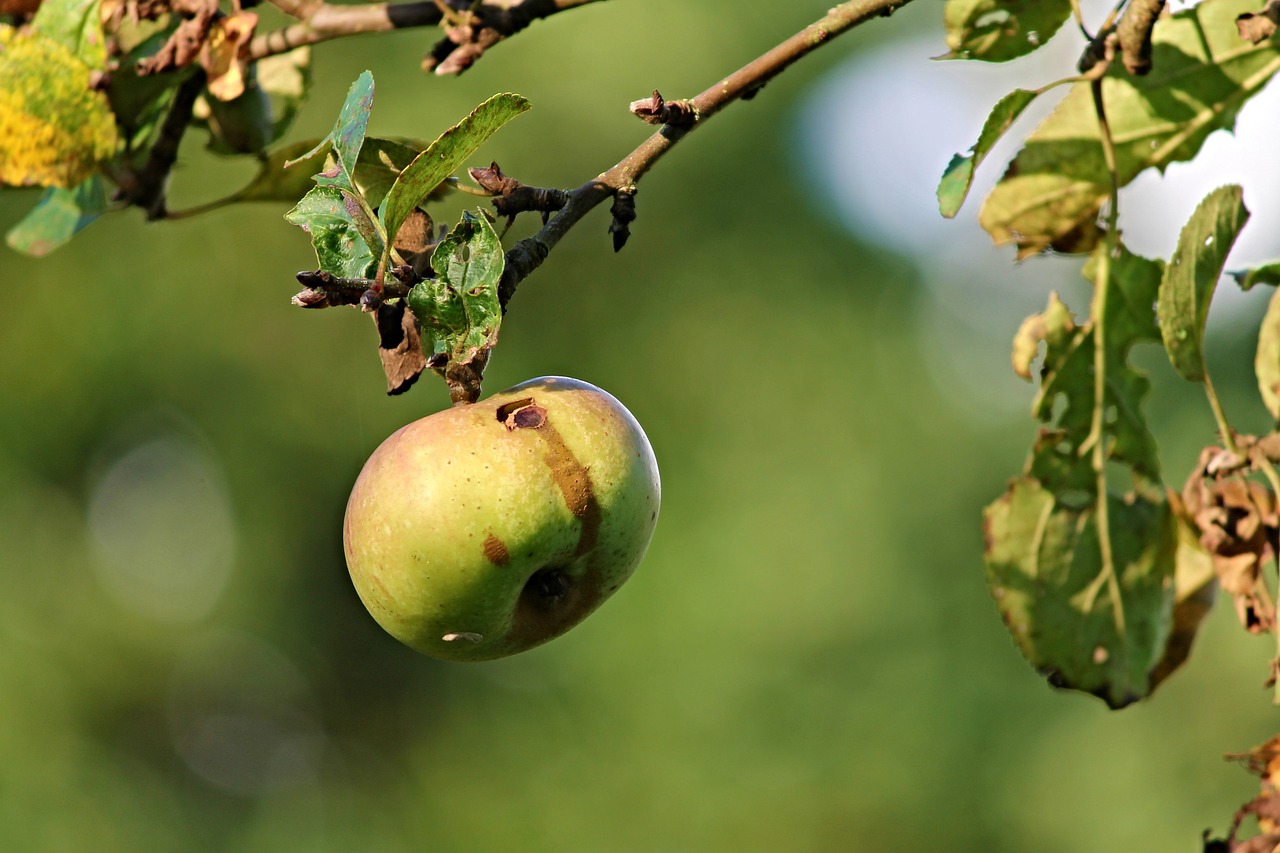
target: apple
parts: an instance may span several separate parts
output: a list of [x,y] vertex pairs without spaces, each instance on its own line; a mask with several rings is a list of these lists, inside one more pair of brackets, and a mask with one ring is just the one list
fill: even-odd
[[380,625],[400,641],[429,656],[456,661],[489,660],[521,652],[563,634],[597,608],[631,576],[644,555],[656,523],[660,500],[659,474],[651,445],[637,421],[617,399],[589,383],[562,377],[535,378],[474,404],[455,406],[402,427],[374,450],[355,482],[344,516],[344,548],[350,575],[362,602]]

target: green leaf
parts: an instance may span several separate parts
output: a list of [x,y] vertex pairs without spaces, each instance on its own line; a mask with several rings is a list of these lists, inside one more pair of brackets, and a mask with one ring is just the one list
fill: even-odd
[[374,96],[374,81],[371,72],[365,71],[352,83],[333,128],[315,147],[297,159],[305,160],[317,153],[327,144],[331,144],[335,153],[336,163],[332,172],[326,171],[316,176],[316,183],[321,186],[333,186],[349,190],[354,189],[354,169],[363,143]]
[[1033,478],[1015,479],[1006,494],[984,510],[988,585],[1008,628],[1031,665],[1049,677],[1051,684],[1092,693],[1117,709],[1148,695],[1165,654],[1173,611],[1172,575],[1177,544],[1173,517],[1162,497],[1106,495],[1112,568],[1102,562],[1097,510],[1093,504],[1073,505]]
[[1046,43],[1072,14],[1070,0],[948,0],[944,12],[947,45],[952,52],[941,58],[956,59],[976,59],[995,62],[1002,62],[1028,54]]
[[1173,259],[1166,269],[1159,293],[1158,316],[1165,348],[1176,371],[1185,379],[1202,382],[1206,379],[1202,343],[1209,306],[1228,254],[1249,216],[1242,199],[1243,191],[1237,184],[1214,189],[1198,206],[1182,230]]
[[209,149],[215,153],[226,155],[259,154],[271,141],[274,124],[271,101],[267,93],[258,83],[255,65],[249,67],[244,77],[244,91],[233,99],[224,101],[206,94],[197,103],[197,118],[203,121],[210,134]]
[[379,244],[375,253],[361,232],[364,226],[357,223],[353,208],[359,211],[359,206],[339,188],[330,186],[318,186],[311,189],[285,217],[287,221],[299,226],[310,234],[321,270],[337,276],[351,278],[370,278],[375,273],[382,248]]
[[498,289],[505,263],[501,242],[484,213],[468,214],[439,244],[432,255],[432,266],[438,275],[414,286],[406,298],[407,304],[418,320],[422,331],[422,348],[437,371],[449,381],[452,392],[455,382],[465,386],[463,397],[478,398],[480,378],[490,350],[496,344],[502,318]]
[[[1108,460],[1128,466],[1149,485],[1160,482],[1157,446],[1139,410],[1151,384],[1145,375],[1128,364],[1128,352],[1136,343],[1161,341],[1153,307],[1156,301],[1164,265],[1122,250],[1119,257],[1111,259],[1111,287],[1105,320],[1107,351],[1106,396],[1103,404],[1114,413],[1104,420],[1104,440],[1108,441]],[[1033,415],[1053,428],[1038,440],[1027,470],[1054,488],[1078,488],[1096,492],[1093,469],[1085,451],[1090,440],[1094,416],[1094,353],[1096,322],[1077,326],[1060,302],[1056,310],[1053,297],[1045,316],[1051,318],[1045,335],[1046,347],[1041,389],[1033,404]],[[1085,277],[1093,277],[1096,256],[1085,269]]]
[[1271,261],[1246,270],[1233,271],[1229,272],[1240,288],[1246,291],[1257,285],[1275,285],[1280,284],[1280,261]]
[[[1058,685],[1091,692],[1118,708],[1148,694],[1174,664],[1166,646],[1174,615],[1175,525],[1161,485],[1156,445],[1140,409],[1150,381],[1127,362],[1133,344],[1160,341],[1154,307],[1163,272],[1163,264],[1122,251],[1110,260],[1105,315],[1079,326],[1055,295],[1044,313],[1026,321],[1015,344],[1015,367],[1029,374],[1030,362],[1041,341],[1045,350],[1040,389],[1032,411],[1042,423],[1024,473],[985,511],[988,583],[1007,625],[1028,660]],[[1107,468],[1128,470],[1130,493],[1103,492],[1092,455],[1100,441]],[[1105,342],[1102,411],[1096,409],[1096,351],[1100,321]],[[1099,520],[1105,507],[1109,534],[1104,551]],[[1097,254],[1085,269],[1087,277],[1097,278]]]
[[[1113,63],[1103,82],[1104,98],[1116,148],[1119,181],[1122,187],[1149,166],[1163,170],[1169,163],[1191,159],[1214,130],[1233,127],[1238,110],[1280,69],[1280,44],[1272,40],[1254,46],[1239,38],[1233,22],[1238,14],[1257,8],[1253,0],[1205,0],[1199,5],[1158,21],[1153,32],[1153,70],[1145,76],[1128,76],[1121,63]],[[1061,252],[1088,252],[1097,244],[1099,211],[1110,195],[1110,177],[1104,161],[1090,83],[1076,84],[1051,115],[1030,137],[981,208],[980,222],[998,244],[1015,243],[1022,258],[1051,248]]]
[[1280,421],[1280,289],[1272,295],[1260,329],[1255,360],[1255,371],[1258,385],[1264,404],[1275,420]]
[[387,193],[379,212],[387,234],[395,235],[406,217],[429,194],[466,162],[476,149],[508,122],[531,107],[529,101],[517,94],[501,93],[493,96],[478,106],[457,124],[445,131],[407,166]]
[[106,44],[101,21],[101,0],[43,0],[38,9],[32,23],[33,32],[60,45],[92,69],[101,70],[105,68],[107,56]]
[[94,221],[106,210],[107,200],[103,180],[98,174],[73,188],[48,188],[34,208],[8,232],[6,239],[9,246],[15,250],[36,257],[43,257],[66,243],[77,233]]
[[[249,184],[226,201],[282,201],[295,202],[306,194],[312,185],[312,169],[321,167],[324,156],[314,149],[314,143],[308,140],[290,144],[271,152],[260,164],[258,172]],[[285,168],[285,163],[308,164],[307,168]],[[310,161],[304,156],[308,151],[312,151]]]
[[974,172],[992,148],[1032,101],[1045,90],[1030,90],[1018,89],[1002,98],[992,109],[982,129],[978,140],[968,152],[954,155],[943,175],[937,189],[937,195],[941,214],[948,219],[957,214],[971,188]]
[[387,193],[403,171],[419,154],[421,149],[396,140],[373,137],[367,139],[361,149],[354,175],[357,186],[364,195],[371,208],[379,207]]

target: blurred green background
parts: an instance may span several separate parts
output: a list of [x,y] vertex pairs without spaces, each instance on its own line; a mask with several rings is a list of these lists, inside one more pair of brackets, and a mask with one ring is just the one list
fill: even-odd
[[[1033,392],[1008,372],[1009,325],[957,354],[923,317],[944,291],[963,301],[966,278],[927,285],[919,260],[846,229],[813,187],[796,124],[814,88],[862,51],[908,34],[934,33],[942,53],[940,4],[924,2],[824,49],[684,142],[643,182],[631,244],[615,257],[602,210],[576,229],[515,298],[485,384],[491,392],[538,374],[573,374],[614,392],[644,424],[661,462],[665,500],[655,540],[638,575],[595,616],[560,640],[512,660],[451,666],[420,657],[383,634],[356,599],[343,564],[339,527],[348,489],[368,453],[397,426],[448,405],[442,383],[424,379],[407,396],[386,398],[370,321],[353,311],[304,312],[289,306],[294,271],[315,266],[305,235],[283,222],[284,205],[243,206],[180,222],[146,224],[136,212],[106,218],[43,261],[0,254],[8,296],[0,322],[0,848],[15,851],[886,851],[1195,851],[1203,828],[1222,831],[1257,783],[1221,758],[1272,736],[1276,717],[1263,685],[1272,643],[1239,632],[1228,604],[1215,610],[1187,667],[1146,703],[1115,714],[1090,697],[1055,693],[1022,662],[984,589],[980,511],[1020,468],[1034,428],[1026,412]],[[370,132],[430,138],[495,91],[518,90],[535,106],[480,152],[526,183],[572,187],[613,164],[648,132],[624,108],[656,86],[671,97],[694,93],[804,24],[825,6],[707,3],[602,3],[537,25],[456,80],[423,76],[416,65],[435,34],[408,32],[321,45],[315,52],[316,87],[292,138],[324,134],[351,79],[371,67],[379,85]],[[1161,438],[1168,480],[1178,485],[1214,429],[1198,389],[1176,383],[1158,351],[1138,354],[1157,382],[1148,410]],[[1212,338],[1217,379],[1241,429],[1263,428],[1249,374],[1256,321],[1246,318]],[[249,178],[253,165],[214,159],[191,133],[173,186],[174,209],[202,202]],[[955,368],[1014,402],[1001,408],[967,406],[934,364],[964,356]],[[1021,267],[1016,296],[1040,305],[1067,274],[1035,262]],[[0,225],[7,229],[37,198],[34,190],[0,195]],[[989,251],[992,276],[1010,267],[1009,254]],[[902,164],[937,175],[942,163]]]

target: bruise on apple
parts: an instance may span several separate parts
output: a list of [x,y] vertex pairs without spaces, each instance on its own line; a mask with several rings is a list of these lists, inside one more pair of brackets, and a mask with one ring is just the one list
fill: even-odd
[[[519,598],[509,639],[544,636],[562,633],[586,617],[603,600],[602,575],[597,567],[590,565],[576,576],[566,571],[568,566],[546,566],[533,573],[525,585]],[[596,545],[603,514],[586,466],[581,464],[547,416],[547,411],[531,397],[499,406],[497,417],[510,430],[529,428],[538,430],[545,447],[544,459],[568,509],[580,523],[579,539],[572,555],[574,559],[588,555]],[[485,549],[488,557],[490,546],[486,540]]]

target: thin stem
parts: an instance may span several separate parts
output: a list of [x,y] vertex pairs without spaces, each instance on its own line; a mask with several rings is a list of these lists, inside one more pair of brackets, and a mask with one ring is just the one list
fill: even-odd
[[1217,424],[1224,448],[1233,455],[1238,456],[1239,450],[1234,438],[1234,434],[1225,415],[1225,411],[1216,392],[1206,366],[1204,373],[1204,383],[1206,394]]
[[1099,125],[1104,158],[1110,177],[1110,200],[1103,250],[1099,257],[1091,315],[1094,337],[1094,408],[1089,439],[1092,443],[1092,466],[1094,470],[1097,496],[1096,519],[1101,559],[1113,605],[1117,632],[1122,639],[1125,635],[1125,617],[1121,592],[1112,547],[1108,501],[1109,492],[1106,473],[1107,447],[1104,433],[1106,405],[1107,363],[1107,311],[1111,282],[1111,262],[1119,248],[1118,211],[1119,178],[1114,143],[1105,109],[1102,79],[1096,79],[1090,84]]
[[698,119],[687,127],[665,126],[649,137],[615,166],[569,193],[568,203],[532,237],[520,241],[507,254],[507,267],[500,290],[501,302],[505,306],[522,280],[536,270],[561,238],[589,212],[604,201],[620,192],[634,192],[636,183],[674,146],[726,106],[753,93],[792,64],[840,35],[873,18],[891,15],[912,0],[851,0],[833,7],[820,19],[693,98]]

